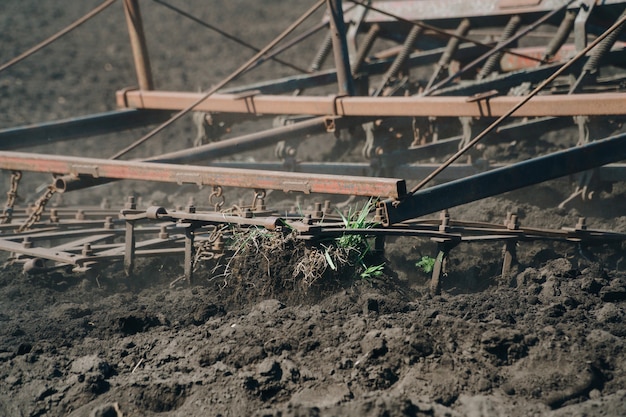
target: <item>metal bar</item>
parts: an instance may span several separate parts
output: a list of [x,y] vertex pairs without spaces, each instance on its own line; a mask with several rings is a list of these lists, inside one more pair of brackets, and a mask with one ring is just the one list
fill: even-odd
[[4,239],[0,239],[0,250],[8,252],[17,253],[29,256],[47,259],[72,265],[77,265],[80,260],[85,258],[78,255],[66,252],[58,251],[52,251],[47,248],[41,248],[37,247],[27,248],[20,243],[12,242]]
[[[70,174],[86,179],[92,178],[99,180],[104,178],[119,179],[130,179],[183,184],[188,183],[200,185],[216,185],[258,189],[274,189],[286,191],[297,191],[307,193],[321,193],[369,196],[388,196],[392,198],[400,198],[406,191],[406,182],[400,179],[334,176],[330,175],[320,175],[312,176],[308,174],[219,168],[187,165],[183,166],[168,164],[133,161],[120,161],[104,159],[70,157],[14,152],[0,152],[0,169],[17,169],[25,171]],[[59,191],[71,191],[71,185],[58,178],[56,185]]]
[[246,71],[266,53],[292,32],[324,3],[324,0],[319,0],[313,7],[308,10],[299,18],[267,45],[245,63],[221,81],[207,91],[203,93],[194,101],[189,104],[178,112],[167,121],[149,132],[130,145],[113,155],[110,159],[117,159],[132,150],[157,134],[175,122],[194,109],[197,110],[198,105],[211,96],[217,91],[238,77]]
[[553,179],[580,172],[614,162],[626,159],[626,134],[621,134],[581,146],[543,156],[444,184],[421,190],[402,200],[398,205],[396,201],[390,200],[382,202],[381,207],[385,210],[384,225],[390,225],[452,207]]
[[0,149],[7,150],[52,143],[121,131],[161,122],[169,117],[170,112],[126,109],[72,118],[0,130]]
[[134,221],[127,221],[125,228],[125,234],[124,257],[124,269],[126,276],[132,276],[135,262],[136,252],[135,253],[136,245],[136,239],[135,234]]
[[[475,145],[499,125],[507,118],[514,115],[519,109],[524,107],[529,101],[536,97],[539,92],[553,81],[581,58],[615,31],[620,29],[626,20],[626,15],[622,14],[618,20],[600,36],[555,72],[538,85],[511,108],[477,135],[455,154],[448,159],[435,171],[411,189],[411,194],[414,193],[434,178],[443,170]],[[545,115],[551,115],[546,112]]]
[[346,37],[346,28],[343,13],[342,4],[342,0],[327,0],[327,8],[330,18],[330,29],[332,38],[334,58],[338,81],[338,93],[340,96],[347,95],[351,96],[354,95],[354,84],[351,73],[347,44]]
[[[484,0],[472,1],[462,0],[415,1],[397,0],[395,1],[378,1],[373,3],[372,7],[387,13],[399,15],[408,20],[456,20],[464,18],[474,18],[478,23],[485,22],[493,22],[495,17],[507,18],[513,14],[523,13],[533,19],[538,14],[550,11],[563,5],[563,0],[551,0],[535,1],[534,4],[522,1]],[[383,13],[372,11],[365,18],[366,23],[381,23],[394,22],[395,19]],[[609,13],[621,7],[625,2],[621,0],[604,0],[596,8],[605,8]],[[570,5],[568,9],[579,9],[579,1]],[[347,13],[345,18],[350,19],[354,13]]]
[[[337,81],[336,69],[330,69],[310,75],[299,75],[261,82],[220,90],[223,94],[231,94],[240,93],[248,91],[258,91],[262,94],[278,94],[300,89],[329,85]],[[444,52],[445,48],[438,48],[426,51],[416,52],[410,55],[406,63],[407,66],[418,66],[436,63]],[[393,58],[379,60],[361,65],[359,71],[370,75],[383,74],[393,61]],[[461,60],[473,59],[478,56],[484,49],[468,43],[465,43],[460,46],[455,57]]]
[[124,0],[124,8],[134,60],[137,77],[140,89],[145,90],[152,90],[154,87],[148,51],[144,33],[142,20],[138,0]]
[[307,135],[322,134],[327,132],[328,123],[335,123],[336,118],[320,117],[310,119],[287,125],[245,135],[239,137],[231,138],[189,149],[185,149],[161,155],[147,159],[146,161],[168,163],[188,163],[201,161],[205,161],[242,152],[259,149],[289,138]]
[[184,276],[188,284],[192,284],[193,280],[193,267],[195,251],[194,244],[194,235],[195,233],[193,225],[189,225],[185,230],[184,249]]
[[[357,116],[419,116],[456,117],[460,116],[483,117],[499,117],[506,114],[520,102],[520,97],[511,96],[497,97],[474,101],[472,97],[458,96],[450,97],[446,96],[426,97],[413,96],[407,97],[359,97],[279,96],[257,95],[243,98],[232,94],[216,94],[202,102],[194,110],[201,111],[230,112],[248,114],[295,114]],[[594,115],[618,115],[626,113],[626,93],[599,93],[594,94],[556,95],[535,96],[513,113],[511,117]],[[195,101],[203,93],[155,91],[130,91],[122,96],[118,96],[118,103],[122,106],[137,108],[178,110]]]

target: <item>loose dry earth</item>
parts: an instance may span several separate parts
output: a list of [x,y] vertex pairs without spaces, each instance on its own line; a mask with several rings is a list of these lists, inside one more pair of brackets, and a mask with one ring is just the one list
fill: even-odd
[[[181,273],[180,261],[145,261],[138,276],[127,278],[113,267],[95,276],[26,277],[14,266],[0,272],[0,416],[177,416],[204,415],[243,416],[618,416],[626,414],[626,278],[623,246],[592,249],[597,258],[591,261],[574,246],[540,243],[520,246],[520,264],[508,280],[499,278],[500,247],[496,244],[464,246],[453,251],[450,271],[444,282],[444,295],[432,297],[426,289],[427,276],[413,265],[423,255],[434,255],[433,243],[399,238],[388,242],[386,276],[368,280],[342,279],[335,291],[290,292],[292,273],[282,266],[295,262],[288,253],[267,262],[252,257],[241,262],[258,262],[257,272],[218,282],[205,273],[194,287],[168,285]],[[135,82],[120,3],[50,48],[0,75],[0,128],[113,109],[115,90]],[[183,21],[155,3],[145,1],[144,10],[158,87],[193,90],[216,83],[251,55],[206,32],[190,33],[179,29]],[[500,223],[509,209],[517,208],[523,225],[554,228],[573,225],[582,213],[592,227],[626,232],[624,191],[566,211],[552,208],[567,195],[568,183],[560,181],[451,210],[453,217]],[[272,1],[186,2],[172,2],[260,46],[310,6],[307,1]],[[79,2],[6,0],[0,6],[2,24],[0,62],[4,62],[98,4],[95,0]],[[171,188],[121,183],[65,197],[65,202],[89,202],[107,195],[114,203],[133,191],[182,205],[188,196]],[[37,148],[37,152],[109,156],[142,132]],[[195,134],[187,122],[144,151],[154,153],[185,146]],[[33,200],[35,187],[49,179],[30,175],[25,181],[24,202]],[[271,64],[264,72],[273,77],[289,73]],[[9,176],[3,173],[4,188]]]

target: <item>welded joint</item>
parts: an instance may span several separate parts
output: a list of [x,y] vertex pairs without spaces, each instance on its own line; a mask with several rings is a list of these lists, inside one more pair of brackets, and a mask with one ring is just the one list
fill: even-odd
[[254,90],[249,90],[238,93],[232,95],[232,99],[235,100],[242,100],[254,97],[261,94],[261,90],[256,89]]
[[[118,108],[131,108],[128,98],[128,93],[136,91],[140,91],[136,85],[131,87],[126,87],[121,89],[116,92],[116,104]],[[141,102],[143,108],[143,101],[141,95],[138,96]]]

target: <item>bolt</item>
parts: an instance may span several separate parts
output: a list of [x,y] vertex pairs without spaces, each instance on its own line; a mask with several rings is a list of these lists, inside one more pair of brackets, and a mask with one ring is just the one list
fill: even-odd
[[586,221],[586,217],[580,217],[576,225],[576,230],[586,230],[587,228]]
[[109,230],[113,229],[113,221],[111,216],[106,216],[105,218],[104,225],[104,229]]
[[92,252],[91,244],[87,243],[85,243],[82,249],[82,256],[89,256],[93,255],[93,250]]
[[322,211],[322,204],[318,202],[317,201],[314,205],[314,217],[317,218],[322,218],[323,214],[324,214]]
[[22,243],[23,248],[27,248],[26,249],[32,248],[33,244],[29,237],[24,237]]
[[58,223],[59,221],[58,213],[57,209],[54,209],[54,208],[50,210],[50,222],[53,223]]
[[510,218],[506,225],[507,229],[512,230],[517,230],[519,227],[519,223],[518,216],[515,214],[511,214]]
[[160,227],[160,231],[158,237],[161,239],[166,239],[170,236],[169,235],[167,231],[167,226],[165,225],[163,225]]
[[383,211],[382,207],[377,207],[375,211],[374,222],[377,223],[382,223],[383,219]]
[[439,231],[443,232],[447,232],[449,229],[449,224],[450,216],[448,210],[443,210],[440,214],[441,225],[439,227]]
[[187,206],[187,213],[194,214],[192,213],[196,213],[196,207],[193,205],[191,204]]
[[135,210],[137,207],[134,196],[128,196],[125,206],[126,209]]
[[80,209],[76,211],[75,218],[77,220],[85,220],[85,215],[84,210]]

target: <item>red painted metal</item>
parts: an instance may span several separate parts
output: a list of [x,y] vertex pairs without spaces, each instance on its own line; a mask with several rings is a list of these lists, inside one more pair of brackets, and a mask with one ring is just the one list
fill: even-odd
[[[503,115],[520,102],[520,97],[510,96],[494,97],[487,100],[476,100],[472,97],[454,96],[422,97],[418,96],[402,97],[343,97],[254,95],[243,98],[233,94],[216,94],[205,100],[194,109],[199,111],[226,112],[249,114],[295,114],[384,117],[389,116],[426,116],[449,117],[469,116],[474,117],[498,117]],[[626,113],[626,93],[596,93],[594,94],[554,95],[536,96],[512,115],[515,117],[597,115],[618,115]],[[169,110],[177,110],[184,109],[200,97],[202,93],[133,90],[118,93],[118,105],[122,107]]]
[[[183,184],[187,183],[201,185],[215,185],[257,189],[267,189],[282,190],[286,192],[295,191],[306,193],[322,193],[367,196],[383,196],[393,198],[401,198],[406,192],[406,182],[400,179],[340,176],[270,171],[263,171],[169,164],[60,156],[12,152],[0,152],[0,169],[40,172],[59,174],[70,174],[80,178],[108,179],[129,179]],[[58,191],[66,191],[72,188],[60,178],[56,183]]]

